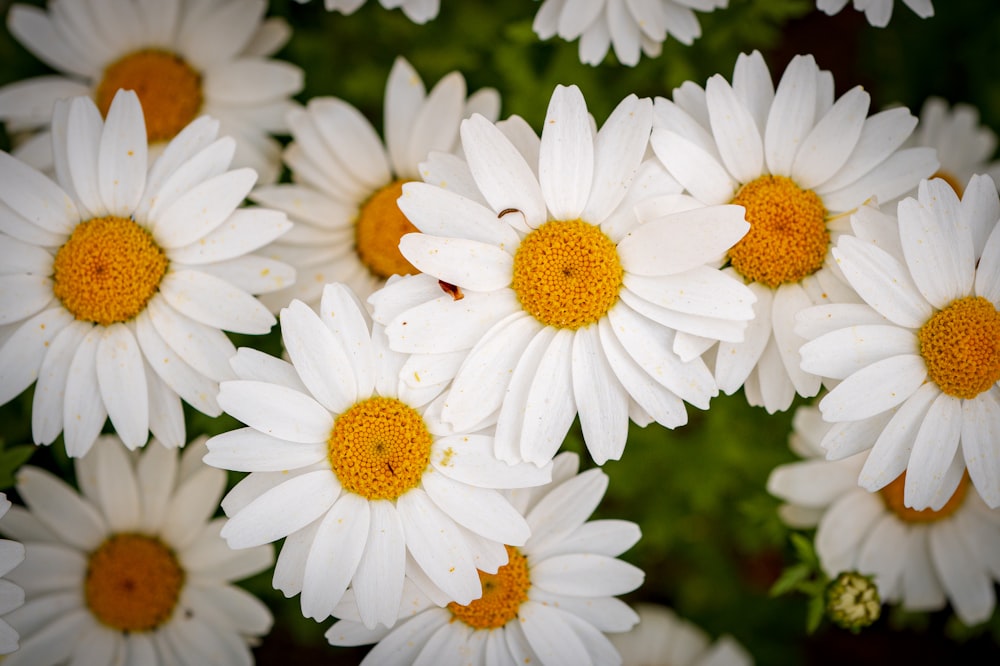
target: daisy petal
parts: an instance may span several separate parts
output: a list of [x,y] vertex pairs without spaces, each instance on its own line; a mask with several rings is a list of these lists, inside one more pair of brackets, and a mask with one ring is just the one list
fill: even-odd
[[896,479],[905,469],[911,453],[915,439],[927,412],[940,391],[932,384],[928,382],[915,391],[898,409],[878,436],[861,472],[858,481],[860,486],[872,492],[880,489]]
[[439,474],[424,474],[421,483],[426,493],[441,510],[459,524],[474,532],[491,540],[514,546],[522,546],[530,534],[528,527],[523,518],[497,490],[468,486]]
[[101,136],[97,167],[99,172],[99,184],[101,196],[109,213],[116,216],[126,218],[130,216],[138,205],[144,189],[148,167],[146,126],[138,97],[134,91],[119,90],[110,106]]
[[838,99],[830,110],[815,124],[795,156],[791,171],[798,186],[805,189],[813,189],[828,180],[844,165],[855,148],[863,128],[870,104],[870,95],[859,86],[852,89]]
[[218,402],[227,413],[261,432],[284,440],[306,444],[326,441],[333,427],[334,420],[330,412],[311,397],[284,386],[249,380],[232,380],[221,383]]
[[399,250],[414,267],[443,281],[472,291],[487,292],[504,288],[510,284],[513,272],[513,256],[508,252],[495,246],[461,238],[443,238],[422,234],[410,233],[400,239]]
[[906,400],[923,384],[927,374],[926,367],[921,356],[903,354],[878,361],[853,374],[836,387],[821,401],[820,406],[825,420],[835,422],[861,419],[870,417],[892,408]]
[[529,600],[523,603],[518,612],[521,628],[525,634],[532,650],[538,655],[541,663],[562,663],[589,666],[593,663],[585,645],[564,618],[567,614],[557,608],[553,608]]
[[355,592],[358,609],[362,623],[371,630],[379,623],[388,627],[396,621],[404,586],[405,560],[406,551],[403,526],[399,516],[391,502],[384,500],[370,501],[370,527],[364,552],[352,580],[352,587]]
[[17,473],[18,492],[34,516],[60,538],[63,543],[88,552],[97,547],[107,534],[108,528],[104,519],[98,510],[63,482],[50,473],[31,466],[24,466]]
[[578,87],[557,85],[551,97],[545,120],[539,157],[539,181],[544,198],[554,218],[560,220],[579,219],[589,197],[593,180],[594,160],[593,137],[585,101]]
[[125,324],[117,323],[104,328],[96,352],[96,371],[100,395],[116,432],[128,449],[134,449],[145,444],[148,438],[149,412],[148,394],[146,388],[145,367],[141,350],[133,333]]
[[481,584],[469,549],[456,524],[435,505],[425,492],[416,488],[397,498],[397,510],[403,523],[407,547],[414,560],[436,586],[455,602],[464,605],[481,596]]
[[530,228],[536,228],[547,220],[547,212],[541,188],[533,172],[520,153],[496,127],[482,116],[475,115],[461,123],[462,144],[471,172],[485,199],[495,211],[515,210],[521,212]]
[[205,463],[222,469],[243,472],[281,471],[300,468],[313,464],[325,458],[327,454],[325,443],[307,444],[289,442],[260,432],[250,427],[246,427],[219,434],[208,441],[209,452],[204,458]]
[[365,549],[370,523],[370,511],[367,499],[351,493],[344,493],[329,510],[319,525],[305,565],[301,603],[303,616],[319,621],[329,617],[353,578]]
[[79,457],[86,454],[100,432],[108,415],[99,388],[96,364],[97,351],[102,333],[102,328],[95,326],[86,335],[79,345],[70,364],[65,389],[63,408],[64,440],[69,457]]
[[767,167],[771,174],[790,176],[796,155],[813,126],[816,112],[818,68],[812,55],[794,57],[787,67],[777,87],[767,121],[764,138]]
[[971,400],[963,400],[963,407],[961,439],[964,458],[971,479],[977,491],[987,505],[994,509],[1000,506],[1000,450],[993,444],[1000,435],[1000,402],[997,395],[997,389],[993,388]]
[[910,330],[890,325],[861,325],[837,329],[801,346],[802,369],[813,374],[835,379],[843,379],[875,362],[901,354],[919,354],[917,338]]
[[0,181],[0,201],[26,220],[46,231],[57,234],[69,234],[79,221],[79,214],[71,198],[56,184],[43,174],[5,152],[0,152],[0,171],[4,176]]
[[937,529],[928,531],[928,541],[932,561],[957,615],[965,624],[972,626],[987,620],[992,613],[996,603],[994,587],[990,578],[977,564],[975,558],[968,550],[954,522],[946,521],[940,524]]
[[[221,533],[232,548],[246,548],[271,542],[296,532],[326,513],[340,494],[340,487],[330,470],[316,470],[287,480],[261,494],[229,519]],[[309,498],[309,502],[303,502],[303,498]]]
[[898,260],[879,248],[850,236],[842,236],[831,252],[845,276],[858,293],[868,304],[895,324],[909,328],[919,328],[930,318],[932,311],[930,304],[923,298],[906,269]]
[[[947,480],[947,472],[958,450],[962,425],[962,400],[942,393],[931,403],[916,435],[908,462],[904,496],[904,505],[920,510],[930,506]],[[942,506],[951,497],[949,491],[940,501]],[[937,511],[941,506],[931,506]]]
[[403,193],[397,203],[401,211],[421,232],[434,236],[463,238],[497,246],[512,252],[517,246],[520,240],[515,231],[507,224],[499,220],[495,213],[477,202],[458,194],[422,182],[414,182],[403,185]]
[[180,196],[153,221],[152,232],[157,243],[166,250],[183,247],[202,238],[222,224],[248,194],[257,178],[256,172],[248,168],[229,171],[201,182]]
[[716,75],[708,79],[705,90],[712,131],[718,146],[722,161],[728,171],[738,181],[742,183],[750,182],[762,173],[764,164],[764,153],[763,142],[756,122],[750,111],[732,88],[722,76]]
[[628,395],[616,378],[604,352],[599,337],[598,327],[590,326],[577,331],[573,339],[571,367],[573,393],[585,441],[595,462],[600,465],[610,459],[619,460],[624,449],[628,433]]
[[345,350],[329,327],[325,325],[311,308],[297,299],[280,313],[284,344],[297,373],[315,400],[332,412],[339,413],[344,411],[358,399],[357,382],[351,370],[352,365]]

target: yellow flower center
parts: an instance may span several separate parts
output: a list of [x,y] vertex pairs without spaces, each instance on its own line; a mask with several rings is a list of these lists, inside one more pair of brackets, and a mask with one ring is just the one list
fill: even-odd
[[942,508],[936,511],[931,509],[915,510],[904,505],[904,491],[906,474],[905,470],[900,476],[879,491],[886,506],[890,510],[902,521],[910,523],[928,523],[937,521],[951,516],[963,503],[969,487],[969,478],[967,472],[963,477],[953,495]]
[[85,602],[98,621],[114,630],[132,632],[153,630],[169,620],[178,602],[185,576],[174,553],[158,539],[136,534],[119,534],[110,537],[91,554],[84,583]]
[[328,444],[328,454],[332,469],[345,489],[369,499],[395,499],[418,485],[429,463],[433,439],[421,415],[412,408],[395,398],[373,397],[357,403],[336,418]]
[[54,259],[53,288],[54,294],[77,319],[107,326],[114,323],[129,321],[141,312],[155,293],[167,269],[169,262],[164,252],[155,243],[150,233],[130,219],[110,216],[88,220],[78,224],[64,245],[59,248]]
[[356,247],[359,258],[372,274],[384,279],[396,274],[401,275],[415,274],[419,272],[403,257],[398,247],[401,237],[406,234],[419,231],[400,210],[396,202],[401,195],[403,185],[409,181],[397,180],[376,191],[362,206],[356,224]]
[[148,142],[169,141],[196,117],[203,104],[201,75],[181,58],[170,52],[154,49],[135,51],[123,57],[107,67],[95,93],[97,106],[105,117],[118,89],[134,90],[139,99],[144,113]]
[[1000,314],[990,301],[982,297],[965,297],[954,301],[931,317],[918,331],[921,355],[925,361],[930,378],[944,393],[958,398],[971,399],[995,385],[1000,378]]
[[745,207],[750,230],[728,253],[731,264],[745,279],[775,288],[782,284],[797,282],[821,268],[828,249],[830,235],[825,223],[826,211],[819,196],[811,190],[800,189],[789,177],[765,175],[744,185],[731,202]]
[[465,606],[452,602],[447,607],[451,612],[454,620],[458,620],[475,629],[493,629],[503,627],[510,621],[516,618],[521,604],[527,600],[530,587],[530,573],[527,560],[517,548],[507,545],[506,549],[508,554],[508,563],[498,569],[496,575],[479,571],[483,592],[482,597]]
[[963,195],[964,189],[963,183],[959,182],[955,175],[945,170],[940,170],[931,176],[932,179],[937,178],[944,180],[955,192],[960,199]]
[[576,330],[599,321],[617,302],[624,275],[615,244],[596,226],[578,219],[568,221],[552,220],[525,236],[514,257],[512,287],[523,309],[545,325]]

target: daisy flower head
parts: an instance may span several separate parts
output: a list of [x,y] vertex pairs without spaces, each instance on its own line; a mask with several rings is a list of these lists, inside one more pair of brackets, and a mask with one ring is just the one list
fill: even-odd
[[779,508],[781,517],[791,528],[806,529],[816,527],[815,546],[822,568],[831,579],[848,570],[873,577],[882,601],[915,611],[941,610],[949,601],[960,619],[970,626],[990,618],[996,605],[994,584],[1000,580],[1000,511],[987,507],[966,475],[959,475],[959,483],[938,507],[916,510],[904,503],[904,487],[908,475],[906,471],[875,493],[858,486],[857,477],[870,455],[866,450],[838,460],[824,460],[823,442],[835,425],[824,421],[816,406],[802,406],[794,415],[794,450],[806,460],[780,466],[771,473],[767,486],[770,493],[787,502]]
[[[438,16],[440,5],[440,0],[378,0],[385,9],[393,9],[400,8],[406,17],[416,24],[424,24]],[[323,0],[326,11],[336,11],[345,15],[352,14],[365,4],[366,0]],[[311,0],[296,0],[302,4]]]
[[832,459],[872,448],[858,479],[861,487],[873,492],[889,485],[906,470],[904,501],[907,507],[940,509],[963,481],[965,468],[980,496],[993,508],[1000,506],[1000,448],[995,434],[1000,430],[1000,229],[1000,202],[994,182],[984,175],[971,178],[961,199],[943,179],[922,181],[916,198],[905,198],[897,207],[897,236],[842,236],[832,252],[842,273],[864,303],[821,306],[804,310],[799,317],[799,331],[808,341],[801,350],[803,368],[837,383],[818,405],[825,420],[838,424],[823,444]]
[[532,536],[521,547],[507,546],[509,561],[495,572],[481,572],[483,595],[467,604],[452,602],[442,608],[431,585],[409,580],[395,627],[364,627],[352,599],[346,597],[334,613],[339,619],[325,634],[331,644],[340,646],[375,644],[362,664],[444,664],[463,663],[608,665],[622,663],[615,649],[604,633],[628,631],[638,619],[633,609],[615,597],[641,586],[644,576],[641,570],[617,558],[640,539],[640,529],[632,522],[611,519],[586,521],[605,493],[608,477],[598,468],[577,475],[579,457],[569,451],[554,458],[552,481],[545,486],[512,492],[512,501],[531,526]]
[[406,60],[398,56],[390,72],[385,90],[385,142],[358,109],[341,100],[329,97],[311,99],[306,108],[290,113],[289,122],[294,140],[283,155],[295,182],[259,188],[250,195],[254,201],[286,212],[295,223],[295,229],[268,248],[269,255],[296,266],[299,277],[294,287],[267,297],[277,310],[295,297],[317,307],[325,284],[343,282],[365,299],[391,276],[417,272],[398,252],[399,237],[415,229],[395,204],[404,183],[420,178],[419,164],[432,151],[451,151],[456,148],[460,121],[476,111],[494,119],[499,112],[499,96],[494,89],[483,89],[467,97],[465,80],[458,71],[444,76],[428,94],[419,75]]
[[859,85],[834,101],[834,82],[829,72],[820,70],[812,56],[795,56],[775,87],[760,52],[739,55],[731,84],[720,75],[711,76],[704,89],[690,81],[674,91],[673,100],[656,99],[651,144],[658,158],[693,197],[707,204],[735,203],[744,206],[751,231],[728,252],[727,269],[745,281],[756,296],[755,315],[742,342],[722,342],[715,352],[715,375],[720,390],[730,395],[742,386],[750,403],[771,413],[787,409],[796,395],[815,396],[821,379],[801,369],[798,349],[803,341],[793,331],[795,312],[849,292],[832,267],[828,248],[849,225],[847,213],[874,197],[883,203],[906,194],[938,167],[932,147],[900,148],[917,121],[905,108],[892,109],[867,117],[870,97]]
[[284,213],[262,209],[238,209],[257,177],[251,168],[228,170],[234,147],[233,138],[217,138],[219,124],[203,116],[184,129],[148,169],[146,128],[138,97],[132,91],[119,91],[104,121],[92,99],[81,97],[57,103],[53,123],[56,182],[8,154],[0,152],[0,320],[6,330],[0,350],[0,404],[8,402],[37,380],[31,413],[34,442],[50,445],[62,431],[69,456],[84,456],[108,419],[128,448],[144,445],[150,431],[166,446],[181,446],[186,436],[180,399],[212,417],[222,413],[215,399],[219,380],[234,377],[226,359],[236,350],[222,330],[251,334],[267,333],[276,319],[252,294],[279,288],[295,278],[291,267],[250,253],[290,228]]
[[[742,208],[734,206],[705,207],[677,193],[677,184],[652,159],[644,162],[653,105],[632,95],[621,102],[596,135],[580,89],[558,85],[550,101],[540,142],[534,133],[513,143],[500,127],[477,115],[462,123],[462,146],[480,201],[428,183],[406,184],[398,205],[422,233],[407,234],[400,242],[401,253],[424,274],[399,280],[372,297],[376,318],[386,321],[390,345],[396,350],[445,360],[452,366],[454,379],[441,408],[442,419],[459,430],[496,422],[497,456],[506,461],[544,464],[553,458],[578,413],[591,456],[599,463],[621,457],[630,418],[644,426],[654,420],[670,428],[686,423],[685,400],[704,410],[717,391],[711,373],[697,355],[684,359],[672,348],[677,330],[688,330],[711,338],[739,339],[752,312],[753,294],[740,282],[709,265],[747,231]],[[642,222],[633,210],[648,199]]]
[[493,572],[508,559],[503,544],[523,545],[529,534],[528,523],[498,490],[547,483],[551,467],[510,466],[495,458],[489,432],[446,434],[433,415],[433,400],[443,387],[411,389],[398,379],[407,356],[389,350],[381,326],[370,326],[364,308],[346,286],[335,283],[325,288],[319,314],[297,299],[281,312],[281,331],[291,363],[244,348],[231,361],[239,379],[223,382],[219,400],[225,410],[248,426],[210,439],[206,464],[251,473],[227,495],[221,506],[230,518],[222,533],[232,548],[244,548],[285,538],[274,573],[274,586],[289,596],[300,593],[302,614],[320,620],[329,616],[350,584],[366,626],[395,621],[406,575],[422,575],[454,600],[466,603],[482,594],[477,569]]
[[703,629],[677,616],[673,609],[657,604],[642,603],[634,605],[640,622],[630,631],[608,636],[621,656],[623,666],[654,666],[658,664],[668,664],[672,666],[752,666],[753,660],[747,651],[731,636],[725,635],[713,643]]
[[58,72],[9,84],[0,89],[0,118],[10,132],[30,136],[18,146],[17,157],[46,172],[52,168],[52,135],[48,132],[56,100],[77,96],[90,96],[105,117],[119,88],[136,91],[144,108],[151,159],[199,115],[210,115],[221,122],[221,133],[236,138],[235,166],[255,168],[262,183],[275,181],[280,171],[280,144],[269,134],[286,132],[285,114],[295,103],[289,98],[303,89],[303,73],[297,66],[270,58],[290,37],[290,28],[282,18],[264,19],[267,0],[162,0],[153,4],[132,0],[109,0],[86,4],[74,0],[50,0],[46,8],[14,4],[6,20],[11,34],[33,55]]
[[[875,27],[883,28],[887,26],[892,16],[895,0],[851,0],[853,7],[856,11],[863,11],[869,24]],[[928,18],[934,15],[932,0],[902,0],[904,4],[921,18]],[[849,0],[816,0],[817,8],[828,15],[834,15],[840,12],[847,4]]]
[[251,643],[271,630],[272,616],[264,603],[232,583],[270,568],[275,556],[269,546],[239,551],[230,550],[219,534],[225,518],[212,518],[226,484],[226,473],[200,463],[205,452],[204,439],[191,441],[182,452],[155,445],[138,452],[128,452],[114,436],[102,436],[87,456],[74,461],[79,492],[43,469],[23,466],[17,474],[17,490],[27,507],[14,506],[0,522],[0,531],[25,543],[25,562],[9,576],[26,590],[27,602],[6,617],[21,636],[20,650],[5,658],[5,664],[38,666],[77,663],[99,666],[117,664],[252,664]]
[[909,145],[934,147],[941,165],[933,177],[945,179],[961,197],[964,185],[976,174],[988,174],[1000,185],[1000,161],[990,161],[997,147],[998,140],[996,132],[981,123],[978,108],[961,102],[950,107],[947,101],[939,97],[929,97],[924,102],[917,127],[909,141]]
[[[0,578],[0,655],[6,655],[18,649],[19,633],[3,619],[4,615],[23,605],[24,601],[24,591],[21,587],[6,579]],[[5,576],[24,560],[25,552],[24,545],[16,541],[0,539],[0,577]],[[4,493],[0,493],[0,520],[7,514],[12,505]]]
[[579,58],[582,63],[595,66],[603,62],[608,51],[612,46],[619,62],[628,66],[636,66],[642,54],[655,58],[660,55],[664,41],[670,36],[688,46],[701,36],[701,29],[695,11],[708,12],[727,7],[729,0],[651,0],[647,2],[633,2],[626,0],[544,0],[534,19],[533,29],[540,39],[547,40],[556,35],[567,41],[579,40]]

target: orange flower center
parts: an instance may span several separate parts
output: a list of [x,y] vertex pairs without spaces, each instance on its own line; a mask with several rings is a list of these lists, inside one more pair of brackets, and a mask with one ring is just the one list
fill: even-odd
[[401,195],[403,185],[409,181],[397,180],[377,191],[362,205],[356,224],[355,232],[357,253],[361,261],[375,276],[384,279],[396,274],[401,275],[415,274],[419,272],[404,258],[398,248],[399,242],[403,235],[419,231],[400,210],[396,202]]
[[508,563],[498,569],[497,574],[479,573],[483,591],[482,597],[464,606],[451,602],[447,607],[451,612],[454,620],[458,620],[475,629],[493,629],[502,627],[515,618],[522,603],[527,600],[530,587],[530,573],[527,560],[517,548],[507,545],[506,549],[508,554]]
[[969,488],[969,478],[966,472],[953,495],[941,509],[935,511],[931,509],[915,510],[904,505],[904,491],[906,474],[905,470],[900,476],[879,491],[886,506],[890,510],[901,520],[908,523],[927,523],[939,521],[952,515],[963,503]]
[[788,177],[765,175],[744,185],[731,202],[745,207],[750,230],[728,253],[731,265],[747,280],[775,288],[782,284],[797,282],[822,268],[831,236],[826,226],[826,211],[820,198],[814,191],[800,188]]
[[944,393],[958,398],[971,399],[995,385],[1000,379],[1000,314],[990,301],[979,296],[957,299],[935,314],[919,329],[918,336],[921,355],[925,361],[930,378]]

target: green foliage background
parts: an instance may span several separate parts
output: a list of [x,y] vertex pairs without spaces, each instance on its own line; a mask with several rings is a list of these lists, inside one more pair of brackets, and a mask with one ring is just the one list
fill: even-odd
[[[416,67],[429,87],[448,71],[462,70],[471,90],[490,85],[502,92],[503,115],[520,114],[538,130],[555,84],[579,84],[599,124],[625,95],[666,96],[686,79],[702,84],[716,72],[730,78],[738,53],[761,49],[776,80],[795,53],[814,53],[821,67],[834,71],[838,95],[861,83],[872,95],[874,109],[901,102],[918,113],[924,98],[933,94],[978,106],[985,124],[1000,131],[1000,39],[1000,4],[978,0],[936,0],[936,17],[921,21],[898,1],[888,29],[872,28],[851,8],[832,18],[816,11],[814,0],[730,0],[730,8],[699,16],[704,36],[689,47],[668,39],[659,59],[643,58],[635,68],[620,67],[611,53],[599,68],[579,64],[576,42],[539,41],[530,28],[538,1],[443,0],[439,18],[422,27],[370,0],[352,17],[324,11],[321,0],[302,5],[292,0],[274,0],[269,13],[286,17],[295,29],[291,42],[278,56],[304,67],[307,82],[299,100],[335,95],[359,107],[380,129],[385,80],[395,56],[403,55]],[[887,613],[874,627],[857,636],[825,625],[812,636],[805,632],[808,599],[798,596],[769,597],[768,590],[785,568],[797,562],[787,531],[775,516],[776,501],[763,488],[771,468],[794,458],[786,446],[792,413],[772,415],[746,405],[742,394],[717,397],[706,413],[689,407],[690,424],[673,432],[655,425],[633,429],[623,459],[604,466],[612,481],[598,516],[636,520],[644,537],[625,557],[646,571],[646,584],[626,599],[665,602],[714,636],[729,632],[751,651],[758,664],[872,664],[909,658],[925,663],[1000,663],[1000,616],[978,628],[963,628],[948,610],[932,614]],[[271,589],[269,573],[246,583],[275,609],[276,627],[257,650],[258,663],[356,663],[365,650],[330,648],[321,636],[331,622],[317,623],[300,617],[297,598],[287,600]],[[30,454],[32,462],[71,477],[73,467],[61,452],[61,439],[51,448],[29,448],[31,390],[0,409],[0,488],[11,494],[12,472]],[[48,72],[4,30],[0,30],[0,84]],[[187,408],[189,436],[220,433],[239,425],[229,417],[210,419]],[[237,343],[281,353],[277,331],[262,339],[235,335]],[[583,452],[579,437],[572,433],[565,447]],[[9,148],[8,138],[0,133],[0,148]],[[10,3],[0,0],[3,15]]]

